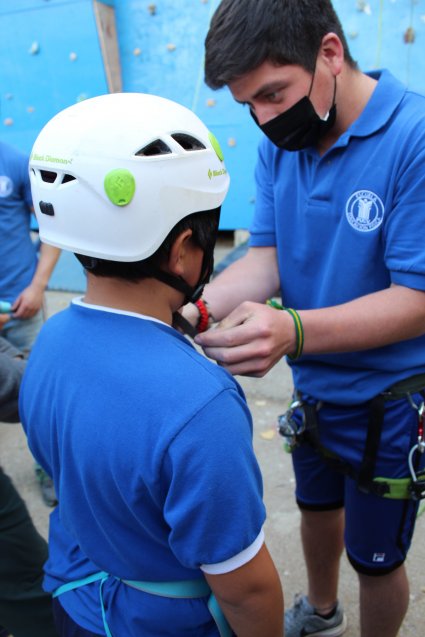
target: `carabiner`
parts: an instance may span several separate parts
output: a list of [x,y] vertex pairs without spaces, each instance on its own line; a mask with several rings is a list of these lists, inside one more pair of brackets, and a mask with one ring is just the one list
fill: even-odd
[[278,417],[277,429],[280,435],[286,439],[284,445],[286,451],[291,452],[297,445],[297,436],[304,430],[304,423],[300,428],[297,423],[293,418],[293,414],[295,410],[303,406],[303,401],[296,399],[290,405],[286,412]]

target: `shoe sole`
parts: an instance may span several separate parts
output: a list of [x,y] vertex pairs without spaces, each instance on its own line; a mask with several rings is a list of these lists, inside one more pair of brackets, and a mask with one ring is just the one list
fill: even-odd
[[306,633],[302,631],[301,637],[341,637],[345,631],[347,627],[347,619],[344,613],[341,624],[332,628],[322,630],[318,632],[312,633]]

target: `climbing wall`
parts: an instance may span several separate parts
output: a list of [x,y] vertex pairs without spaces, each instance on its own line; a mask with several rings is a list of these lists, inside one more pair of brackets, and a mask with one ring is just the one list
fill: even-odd
[[333,0],[333,4],[342,22],[351,53],[363,70],[378,68],[388,68],[411,89],[425,93],[425,0]]
[[[221,229],[247,228],[252,217],[255,199],[253,172],[260,133],[245,110],[233,101],[227,89],[212,92],[203,82],[203,43],[211,16],[220,0],[158,0],[154,2],[135,0],[115,0],[115,6],[124,90],[158,93],[181,102],[195,111],[214,132],[222,145],[231,178],[231,188],[223,209]],[[425,0],[332,0],[341,19],[352,54],[362,70],[387,67],[411,88],[425,93]]]
[[246,228],[253,211],[254,189],[252,171],[259,133],[242,110],[231,98],[227,90],[215,92],[210,90],[203,82],[203,48],[204,40],[212,14],[219,4],[219,0],[158,0],[154,2],[142,2],[135,0],[119,0],[115,5],[122,69],[123,90],[157,93],[180,102],[195,111],[218,137],[224,152],[226,165],[231,176],[231,187],[222,211],[221,229]]
[[[203,43],[212,14],[220,0],[49,0],[0,0],[0,53],[2,61],[0,68],[0,137],[28,152],[39,130],[50,117],[63,108],[79,100],[110,91],[121,90],[157,93],[178,101],[194,110],[214,132],[222,145],[231,178],[231,189],[223,208],[221,229],[245,228],[249,226],[254,207],[253,173],[257,146],[260,134],[245,110],[234,102],[226,89],[214,92],[203,84]],[[363,70],[387,66],[409,87],[425,93],[425,0],[332,0],[341,18],[352,53]]]
[[1,139],[29,152],[40,129],[52,115],[69,105],[92,95],[107,92],[107,84],[92,0],[87,0],[0,0],[0,58],[2,62],[0,72],[0,107]]

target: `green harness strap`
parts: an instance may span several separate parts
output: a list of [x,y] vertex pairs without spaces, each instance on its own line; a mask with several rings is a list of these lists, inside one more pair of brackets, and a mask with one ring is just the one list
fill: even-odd
[[[207,606],[216,624],[219,631],[220,637],[232,637],[233,633],[214,595],[205,579],[176,581],[168,582],[155,582],[131,580],[126,580],[115,578],[132,588],[154,595],[171,598],[192,599],[209,596]],[[100,586],[99,591],[102,616],[106,637],[113,637],[107,622],[105,609],[103,599],[103,586],[106,580],[110,577],[115,577],[104,571],[100,571],[87,577],[67,583],[59,587],[53,592],[52,597],[57,597],[62,594],[100,580]]]
[[[389,486],[388,487],[388,491],[381,494],[383,497],[393,499],[412,499],[412,494],[411,490],[412,482],[412,478],[410,477],[396,479],[392,479],[380,477],[376,477],[372,480],[375,483]],[[421,482],[425,481],[425,470],[424,470],[417,473],[417,479]]]

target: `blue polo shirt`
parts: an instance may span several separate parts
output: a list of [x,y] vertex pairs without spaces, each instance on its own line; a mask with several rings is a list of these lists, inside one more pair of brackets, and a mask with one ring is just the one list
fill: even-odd
[[[229,373],[199,354],[183,336],[167,325],[140,315],[74,303],[70,308],[52,317],[44,326],[31,353],[21,389],[20,413],[33,455],[54,479],[59,502],[49,521],[49,554],[44,585],[47,591],[102,570],[123,579],[162,582],[203,579],[203,571],[215,567],[224,573],[222,563],[242,555],[247,562],[259,536],[265,519],[261,476],[252,445],[252,421],[242,390]],[[207,607],[207,599],[169,599],[140,592],[111,577],[103,587],[107,618],[112,635],[153,637],[171,635],[193,635],[199,637],[218,637],[218,630]],[[74,620],[88,631],[104,634],[99,597],[99,581],[59,596],[60,603]]]
[[30,226],[32,201],[28,170],[28,157],[13,147],[0,142],[0,264],[0,300],[13,302],[22,291],[31,283],[37,264],[37,253],[30,236]]
[[[379,81],[363,113],[322,157],[314,147],[297,152],[281,151],[266,138],[262,140],[256,172],[257,190],[256,212],[251,229],[251,246],[276,246],[283,301],[286,306],[303,310],[337,305],[389,287],[392,283],[425,291],[425,251],[422,239],[425,226],[425,97],[409,91],[387,71],[370,74]],[[342,404],[356,404],[367,400],[397,381],[425,371],[425,336],[371,350],[339,354],[305,355],[291,365],[296,387],[319,399]]]

